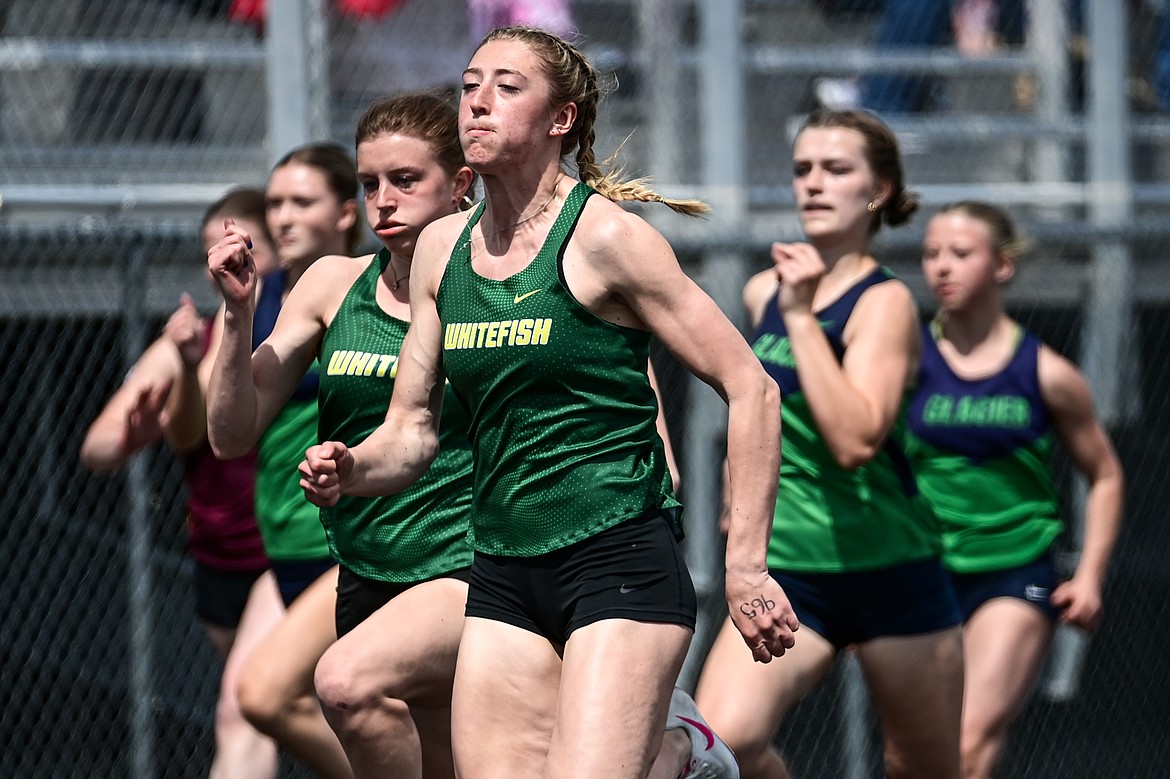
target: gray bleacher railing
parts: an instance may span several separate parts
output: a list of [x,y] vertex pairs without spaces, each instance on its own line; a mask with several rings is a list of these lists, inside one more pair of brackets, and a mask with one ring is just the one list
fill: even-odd
[[[216,664],[189,612],[178,471],[165,450],[151,450],[127,473],[108,481],[84,475],[75,459],[80,432],[184,290],[194,292],[205,311],[215,304],[202,276],[195,215],[230,184],[262,181],[275,153],[338,122],[337,140],[348,143],[345,110],[400,83],[336,69],[339,56],[424,47],[440,54],[468,43],[435,31],[463,6],[463,0],[411,0],[391,19],[356,22],[339,18],[334,9],[285,1],[270,4],[275,15],[318,9],[321,16],[284,17],[302,26],[294,48],[214,18],[185,36],[154,40],[149,29],[122,40],[113,21],[100,29],[101,37],[0,37],[0,77],[56,70],[190,71],[207,77],[201,98],[228,115],[196,141],[127,138],[88,145],[33,135],[16,142],[0,133],[0,340],[7,355],[6,385],[19,388],[0,417],[8,441],[34,440],[40,454],[31,466],[11,447],[4,460],[18,487],[8,494],[0,544],[12,564],[0,577],[10,608],[0,620],[0,646],[13,698],[33,703],[0,711],[0,776],[67,775],[87,764],[89,776],[188,776],[207,770]],[[1108,606],[1117,610],[1100,637],[1068,654],[1075,697],[1037,697],[1009,751],[1007,775],[1154,776],[1170,757],[1149,730],[1168,719],[1166,675],[1154,661],[1170,621],[1165,555],[1162,435],[1168,432],[1165,315],[1170,294],[1169,189],[1157,175],[1134,182],[1123,156],[1137,142],[1165,155],[1170,129],[1165,114],[1130,115],[1121,63],[1130,47],[1113,2],[1091,0],[1088,108],[1075,113],[1053,97],[1067,78],[1054,25],[1022,49],[974,60],[948,49],[911,53],[844,45],[808,2],[578,0],[573,7],[594,58],[628,76],[606,113],[599,143],[614,146],[636,126],[625,160],[669,194],[704,197],[717,207],[711,220],[687,221],[653,208],[644,212],[670,238],[686,268],[736,319],[743,278],[766,264],[769,241],[799,237],[784,161],[794,121],[808,108],[798,93],[812,77],[893,68],[955,80],[1031,74],[1041,97],[1027,109],[890,116],[912,162],[926,159],[936,176],[919,186],[927,210],[949,200],[975,197],[1020,207],[1020,220],[1042,250],[1007,293],[1013,312],[1072,356],[1087,357],[1095,388],[1112,374],[1122,395],[1114,430],[1136,487]],[[692,678],[722,609],[720,537],[714,527],[725,410],[721,400],[666,361],[667,413],[678,431],[689,526],[686,551],[705,610],[687,673]],[[793,713],[779,738],[804,776],[877,776],[872,721],[854,670],[846,665],[817,697]],[[914,260],[923,220],[882,234],[877,248],[929,308]],[[995,180],[975,180],[951,158],[1015,144],[1025,147],[1025,164]],[[822,42],[770,42],[767,29],[744,27],[749,19],[789,23],[785,40],[798,39],[800,24],[818,24]],[[185,4],[132,0],[115,8],[171,17]],[[1136,357],[1124,362],[1118,341],[1136,338]],[[325,92],[308,84],[333,62]],[[1055,164],[1035,162],[1042,148],[1056,149]],[[50,615],[49,626],[28,630],[33,615]],[[1123,673],[1126,666],[1144,669],[1136,684]],[[10,79],[0,115],[14,106]],[[328,37],[308,28],[324,18]],[[1051,14],[1057,0],[1035,0]]]

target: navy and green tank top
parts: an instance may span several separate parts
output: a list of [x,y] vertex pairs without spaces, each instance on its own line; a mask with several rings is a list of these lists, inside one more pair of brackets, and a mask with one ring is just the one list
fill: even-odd
[[1049,469],[1052,438],[1049,414],[1041,393],[1038,376],[1039,338],[1021,328],[1018,346],[1007,365],[997,373],[977,380],[958,377],[941,354],[929,327],[924,332],[924,351],[916,389],[909,408],[910,454],[923,491],[940,522],[944,543],[943,564],[959,573],[985,572],[1026,564],[1041,555],[1061,532],[1058,497]]
[[[900,416],[879,453],[868,463],[852,471],[840,467],[823,439],[801,386],[787,331],[777,306],[778,291],[770,298],[752,343],[753,351],[779,386],[782,398],[781,467],[777,500],[768,554],[768,566],[776,570],[831,573],[870,570],[937,557],[940,550],[938,529],[929,507],[919,493],[904,450],[904,419]],[[843,333],[849,318],[862,294],[876,285],[893,281],[894,275],[880,266],[817,314],[818,321],[839,361],[844,357]]]
[[[471,503],[471,451],[467,433],[469,419],[448,388],[439,429],[440,452],[425,474],[413,486],[396,495],[374,498],[343,496],[337,505],[319,510],[333,556],[348,569],[367,579],[405,584],[434,578],[471,565],[472,550],[466,537]],[[382,249],[352,285],[324,335],[321,347],[322,372],[319,399],[319,439],[337,440],[352,446],[361,442],[384,421],[393,390],[399,353],[410,323],[394,318],[381,309],[376,300],[377,283],[390,258],[389,250]]]
[[[279,562],[328,559],[329,550],[316,506],[309,502],[299,486],[297,469],[307,448],[317,443],[317,414],[318,364],[315,360],[289,400],[261,437],[258,447],[255,494],[257,522],[269,559]],[[284,271],[275,271],[265,277],[253,319],[253,349],[263,342],[272,331],[281,306],[285,278]]]
[[657,402],[647,376],[650,333],[606,322],[580,305],[565,284],[562,269],[563,253],[592,189],[579,183],[570,192],[541,249],[528,267],[505,280],[486,279],[472,269],[469,240],[471,229],[483,213],[483,204],[473,213],[452,254],[436,296],[444,334],[443,361],[451,385],[470,412],[474,459],[472,538],[477,551],[506,556],[535,556],[566,546],[654,509],[679,506],[671,491],[662,442],[656,431]]

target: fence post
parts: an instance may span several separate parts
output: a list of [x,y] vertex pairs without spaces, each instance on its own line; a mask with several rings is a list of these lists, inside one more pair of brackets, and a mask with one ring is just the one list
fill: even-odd
[[[1133,220],[1133,190],[1130,169],[1130,122],[1127,87],[1127,5],[1109,0],[1087,0],[1085,18],[1090,48],[1087,130],[1089,217],[1092,226],[1110,231],[1123,228]],[[1086,313],[1082,333],[1081,366],[1094,393],[1098,413],[1106,426],[1116,425],[1139,413],[1137,390],[1137,360],[1133,338],[1133,272],[1130,245],[1123,237],[1106,237],[1093,243],[1088,276]],[[1051,700],[1064,701],[1075,697],[1089,640],[1081,631],[1061,625],[1055,634],[1044,691]],[[1070,521],[1071,553],[1062,564],[1070,569],[1077,562],[1083,539],[1084,484],[1078,479]]]
[[[1069,30],[1064,0],[1030,0],[1027,7],[1028,26],[1026,35],[1027,45],[1033,63],[1036,82],[1036,112],[1042,121],[1054,123],[1069,120],[1069,89],[1070,85],[1068,56],[1065,48]],[[1068,181],[1068,155],[1061,141],[1051,139],[1038,141],[1031,162],[1031,180],[1044,183]],[[1061,216],[1062,209],[1052,209],[1055,217]]]
[[[1086,23],[1092,55],[1089,62],[1087,145],[1090,224],[1109,231],[1124,227],[1133,220],[1133,184],[1131,175],[1130,134],[1131,127],[1127,85],[1127,6],[1108,0],[1087,0]],[[1094,243],[1088,292],[1089,303],[1084,332],[1082,366],[1092,386],[1101,416],[1106,425],[1116,424],[1127,417],[1126,397],[1135,385],[1130,379],[1135,366],[1129,341],[1133,302],[1133,271],[1128,240],[1110,238]]]
[[[732,236],[746,230],[745,146],[742,38],[742,0],[699,0],[700,25],[698,75],[703,192],[721,226]],[[681,675],[683,686],[691,686],[698,676],[708,649],[725,617],[723,577],[723,542],[716,520],[720,496],[723,453],[720,448],[726,434],[726,405],[711,388],[693,376],[688,377],[689,412],[685,436],[685,490],[689,516],[685,554],[699,600],[700,621]],[[732,250],[714,250],[703,255],[698,282],[733,321],[737,319],[739,295],[746,272],[746,258]]]
[[645,96],[644,114],[648,126],[647,165],[657,183],[677,184],[682,178],[678,101],[682,91],[682,74],[678,55],[682,45],[680,30],[678,0],[645,0],[636,4],[641,53],[639,94]]
[[[136,779],[152,779],[157,776],[153,710],[155,697],[153,658],[154,622],[151,596],[153,581],[149,551],[149,500],[145,458],[141,454],[130,459],[127,465],[126,578],[128,591],[130,728],[132,743],[132,776]],[[122,331],[122,350],[128,368],[135,362],[146,346],[149,323],[146,304],[148,262],[144,237],[135,235],[125,262],[122,287],[124,319]]]
[[328,83],[327,78],[328,46],[321,0],[269,0],[268,5],[265,38],[269,159],[273,163],[292,148],[314,140],[323,140],[329,137]]

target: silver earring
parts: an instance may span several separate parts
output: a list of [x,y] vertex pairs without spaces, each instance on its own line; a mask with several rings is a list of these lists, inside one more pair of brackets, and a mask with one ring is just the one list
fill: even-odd
[[870,201],[867,206],[867,211],[870,213],[874,213],[877,209],[877,205],[874,201]]

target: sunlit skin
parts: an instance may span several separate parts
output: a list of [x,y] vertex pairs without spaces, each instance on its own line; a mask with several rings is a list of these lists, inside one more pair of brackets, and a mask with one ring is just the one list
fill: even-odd
[[[267,219],[269,228],[277,245],[281,268],[302,270],[323,255],[344,252],[344,235],[348,226],[342,224],[347,215],[342,204],[329,187],[326,175],[319,169],[294,162],[275,169],[271,174],[267,187]],[[342,245],[338,245],[338,235],[342,236]]]
[[999,310],[1000,286],[1010,279],[1014,272],[1014,264],[996,250],[990,228],[987,223],[959,211],[952,211],[937,215],[928,224],[924,241],[922,264],[925,279],[941,309],[952,314],[983,308]]
[[812,310],[825,304],[876,264],[869,256],[870,225],[874,215],[868,209],[869,203],[879,204],[889,197],[890,185],[877,180],[865,155],[865,139],[858,131],[841,127],[808,127],[795,140],[793,155],[793,192],[807,242],[773,243],[771,252],[777,278],[783,280],[778,301],[781,311]]
[[825,254],[841,244],[856,245],[866,242],[871,215],[867,209],[869,203],[881,199],[883,194],[865,157],[865,142],[863,136],[855,130],[839,127],[811,127],[804,130],[798,137],[794,146],[793,171],[793,187],[798,211],[806,237]]
[[527,139],[543,133],[560,121],[558,107],[550,106],[549,84],[541,75],[539,60],[528,47],[507,41],[491,41],[478,49],[463,75],[459,115],[461,141],[467,163],[485,177],[511,170],[519,172],[529,166],[542,171],[544,159],[532,156],[533,146]]
[[[357,148],[357,167],[367,221],[379,239],[394,255],[409,259],[413,256],[415,243],[423,227],[438,218],[451,213],[455,205],[454,180],[437,161],[428,142],[412,136],[399,134],[382,134],[363,141]],[[465,179],[471,176],[470,171],[464,168],[462,175]]]

